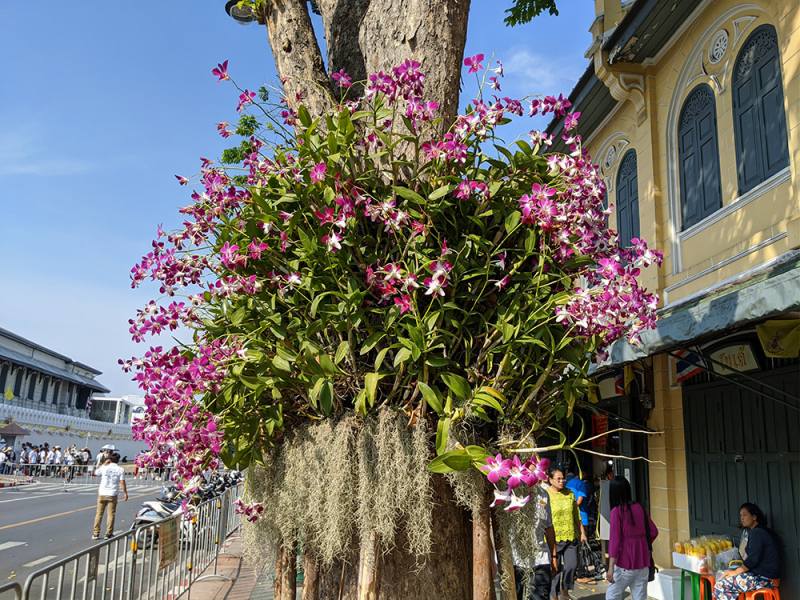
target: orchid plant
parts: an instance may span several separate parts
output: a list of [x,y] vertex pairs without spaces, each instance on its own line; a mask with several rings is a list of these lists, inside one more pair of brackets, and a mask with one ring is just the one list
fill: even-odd
[[[218,165],[204,158],[198,179],[177,177],[181,185],[197,184],[180,230],[168,233],[159,229],[151,250],[132,270],[132,285],[154,279],[164,297],[145,306],[129,324],[134,341],[185,326],[195,331],[192,345],[168,348],[153,346],[141,357],[122,362],[144,391],[147,413],[133,430],[152,447],[145,460],[156,463],[177,452],[179,476],[189,480],[220,460],[243,467],[260,458],[287,430],[303,423],[352,412],[364,417],[384,406],[433,423],[437,433],[431,470],[442,473],[481,465],[494,485],[507,477],[509,510],[525,504],[512,493],[518,483],[541,479],[541,463],[488,457],[496,441],[489,436],[476,447],[447,446],[450,427],[463,419],[477,419],[535,437],[550,424],[570,417],[577,401],[591,385],[586,373],[591,361],[604,358],[607,346],[624,335],[635,342],[641,330],[654,327],[657,299],[636,282],[642,268],[662,260],[642,239],[622,248],[616,231],[608,228],[603,181],[576,133],[578,114],[566,114],[571,103],[563,97],[487,98],[483,90],[499,91],[502,66],[483,70],[483,54],[463,61],[479,82],[479,93],[445,135],[437,136],[437,104],[423,101],[424,76],[414,60],[368,77],[363,98],[348,98],[351,79],[344,71],[332,76],[342,95],[328,113],[313,119],[300,98],[283,98],[276,109],[267,107],[267,93],[239,89],[239,125],[218,124],[222,137],[243,136],[234,165]],[[499,143],[498,130],[513,117],[526,113],[566,116],[563,136],[570,150],[565,154],[551,152],[552,136],[536,131],[507,147]],[[226,60],[212,71],[219,81],[231,81]],[[264,126],[249,113],[262,111]]]

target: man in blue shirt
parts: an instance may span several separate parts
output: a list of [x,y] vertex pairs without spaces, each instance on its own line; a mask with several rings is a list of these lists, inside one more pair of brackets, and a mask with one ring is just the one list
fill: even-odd
[[[567,479],[566,487],[572,490],[575,496],[578,505],[581,521],[588,533],[590,520],[588,509],[591,496],[593,492],[590,487],[588,470],[584,468],[581,473],[583,478],[578,477],[573,474]],[[575,580],[579,583],[589,583],[589,579],[584,577]]]

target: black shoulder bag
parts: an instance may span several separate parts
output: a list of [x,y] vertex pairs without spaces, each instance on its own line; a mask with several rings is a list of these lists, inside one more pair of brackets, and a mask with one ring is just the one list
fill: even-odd
[[650,526],[650,517],[642,505],[644,517],[645,535],[647,540],[650,557],[650,561],[648,577],[648,581],[651,582],[655,580],[655,576],[658,571],[654,564],[653,555],[652,540]]

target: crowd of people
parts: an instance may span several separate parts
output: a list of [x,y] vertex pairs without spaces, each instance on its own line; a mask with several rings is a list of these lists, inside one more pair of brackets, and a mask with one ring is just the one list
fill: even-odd
[[[63,448],[59,445],[50,446],[47,442],[39,445],[25,442],[18,453],[11,445],[0,448],[0,474],[22,474],[30,476],[55,476],[64,475],[72,478],[78,466],[101,466],[107,457],[107,451],[101,451],[96,458],[88,447],[78,449],[76,444]],[[124,457],[123,462],[128,458]]]
[[[531,564],[525,564],[515,556],[515,575],[518,600],[569,600],[576,583],[589,583],[579,568],[579,549],[595,536],[595,526],[602,521],[607,524],[606,532],[600,527],[599,536],[606,540],[601,559],[606,568],[594,571],[594,577],[601,577],[604,569],[608,585],[605,600],[620,600],[629,589],[632,600],[646,600],[648,582],[653,580],[655,568],[652,553],[652,544],[660,532],[643,506],[634,501],[630,482],[623,476],[604,477],[605,492],[598,494],[595,487],[603,488],[599,480],[594,486],[584,469],[579,477],[565,465],[548,469],[548,480],[536,488],[538,524],[534,534],[543,548]],[[713,600],[737,600],[743,592],[778,588],[782,567],[781,541],[775,532],[767,526],[767,517],[759,507],[747,502],[740,509],[740,528],[746,531],[740,549],[741,561],[727,570],[713,585]],[[607,495],[598,501],[597,495]]]

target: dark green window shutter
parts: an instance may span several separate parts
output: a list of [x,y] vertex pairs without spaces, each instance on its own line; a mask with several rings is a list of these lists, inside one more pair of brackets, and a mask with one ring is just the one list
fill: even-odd
[[620,245],[629,246],[631,239],[640,237],[639,207],[637,164],[636,150],[629,150],[624,156],[620,164],[616,185],[617,193],[617,224],[620,240]]
[[707,84],[701,84],[690,93],[683,106],[678,126],[678,145],[682,219],[682,230],[690,227],[718,210],[722,207],[715,97],[713,90]]
[[756,29],[744,43],[735,63],[732,86],[734,117],[734,126],[739,193],[744,194],[789,165],[788,142],[778,41],[775,29],[769,24]]

